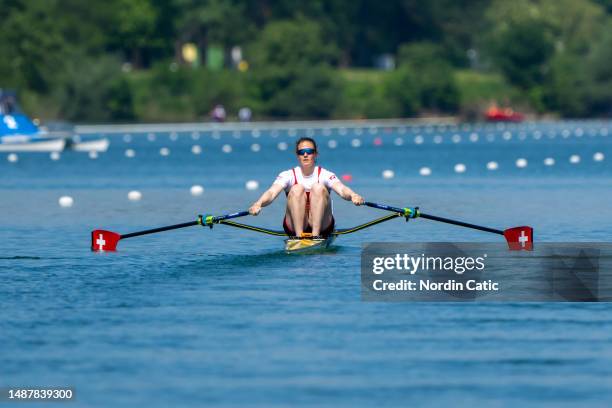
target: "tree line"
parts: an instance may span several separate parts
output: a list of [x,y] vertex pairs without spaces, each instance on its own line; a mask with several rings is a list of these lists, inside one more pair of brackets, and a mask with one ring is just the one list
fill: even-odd
[[[80,0],[0,0],[0,88],[17,88],[28,112],[42,117],[77,121],[202,120],[216,103],[224,104],[231,114],[248,105],[258,118],[306,118],[406,117],[427,114],[468,114],[494,99],[537,113],[553,113],[568,117],[610,116],[612,109],[612,23],[612,0],[412,0],[311,0],[113,0],[84,2]],[[194,45],[200,63],[185,60],[184,45]],[[243,65],[233,65],[231,49],[240,46]],[[223,68],[212,69],[213,50],[219,50]]]

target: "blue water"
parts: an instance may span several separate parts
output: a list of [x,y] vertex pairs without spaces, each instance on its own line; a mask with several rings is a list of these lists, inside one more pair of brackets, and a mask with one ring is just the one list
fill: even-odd
[[[538,241],[612,241],[612,165],[612,122],[551,122],[502,127],[426,126],[323,130],[321,123],[300,131],[223,132],[177,133],[157,133],[151,142],[146,133],[110,135],[111,149],[93,160],[85,153],[66,152],[55,162],[46,154],[20,154],[15,164],[0,155],[0,310],[0,386],[71,386],[76,393],[75,407],[310,406],[608,406],[612,404],[612,307],[608,304],[519,303],[507,304],[364,303],[360,299],[360,252],[362,243],[378,241],[491,241],[499,237],[425,220],[393,221],[338,239],[335,248],[323,254],[290,257],[282,251],[282,240],[224,226],[190,228],[120,241],[118,253],[90,253],[89,231],[97,227],[123,232],[195,220],[196,214],[219,214],[246,209],[281,171],[295,165],[291,151],[297,137],[312,133],[320,143],[320,163],[340,175],[352,174],[350,186],[369,200],[400,206],[419,206],[425,212],[503,229],[515,225],[532,225]],[[380,211],[355,207],[337,198],[334,202],[338,227],[348,227],[381,215]],[[279,229],[285,204],[282,197],[249,223]],[[74,198],[74,207],[61,209],[57,199],[65,194]],[[188,189],[196,183],[205,187],[204,195],[193,198]],[[126,198],[130,189],[142,191],[142,201],[132,202]],[[248,179],[260,182],[256,192],[244,189]],[[200,156],[190,153],[195,143],[203,148]],[[383,180],[382,171],[393,170],[395,177]],[[466,166],[464,174],[453,171],[458,162]],[[485,168],[490,160],[499,163],[496,171]],[[515,166],[519,158],[528,160],[525,169]],[[418,175],[421,167],[429,167],[431,176]],[[133,149],[136,157],[126,158],[125,149]],[[222,153],[224,144],[232,145],[232,153]],[[553,166],[543,165],[546,157],[556,160]],[[163,146],[171,150],[167,157],[159,154]],[[593,160],[594,153],[603,153],[603,161]],[[569,163],[572,154],[580,157],[579,163]]]

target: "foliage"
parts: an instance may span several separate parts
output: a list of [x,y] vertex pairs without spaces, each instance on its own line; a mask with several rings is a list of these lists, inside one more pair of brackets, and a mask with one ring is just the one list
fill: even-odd
[[295,21],[280,21],[267,25],[257,42],[252,45],[251,50],[253,69],[253,79],[256,85],[257,99],[262,100],[261,113],[266,116],[287,117],[305,117],[325,118],[331,115],[339,100],[339,89],[330,66],[335,60],[337,53],[335,47],[324,44],[320,26],[313,21],[302,19]]
[[[540,113],[554,111],[567,116],[610,115],[612,89],[610,83],[612,4],[609,0],[407,0],[370,1],[366,0],[273,0],[113,0],[84,2],[80,0],[0,0],[0,88],[17,88],[34,115],[46,114],[76,121],[99,120],[191,120],[204,118],[215,103],[223,103],[230,114],[246,104],[260,117],[300,118],[409,116],[441,112],[464,112],[488,99],[507,100]],[[183,66],[181,48],[187,42],[196,44],[203,63],[209,46],[220,47],[228,58],[231,47],[240,45],[251,69],[242,73],[226,63],[223,72],[209,72],[204,68]],[[391,72],[374,71],[371,66],[383,54],[395,55],[398,69]]]
[[94,121],[123,120],[134,120],[133,104],[131,91],[125,79],[121,74],[119,61],[115,58],[105,57],[93,59],[82,55],[76,55],[68,60],[61,75],[57,78],[56,99],[61,115],[68,120],[77,120],[86,117]]

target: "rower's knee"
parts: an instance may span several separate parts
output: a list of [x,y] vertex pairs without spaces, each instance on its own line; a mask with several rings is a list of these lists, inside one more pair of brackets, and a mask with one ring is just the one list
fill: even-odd
[[324,197],[329,195],[327,188],[322,184],[320,183],[315,183],[311,188],[311,194],[313,194],[319,196],[324,196]]
[[303,196],[305,192],[305,190],[303,186],[299,184],[294,184],[291,188],[288,194],[288,198],[291,199],[295,199]]

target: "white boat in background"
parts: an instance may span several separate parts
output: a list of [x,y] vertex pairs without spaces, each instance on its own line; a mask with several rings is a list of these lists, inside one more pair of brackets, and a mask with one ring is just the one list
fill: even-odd
[[91,140],[81,141],[80,138],[75,137],[67,143],[67,148],[75,151],[86,152],[107,152],[110,142],[107,138]]
[[11,153],[16,152],[60,152],[64,150],[66,143],[66,139],[60,138],[27,137],[18,139],[8,138],[2,138],[0,141],[0,152],[7,152]]
[[60,152],[66,149],[88,152],[106,152],[110,143],[108,139],[82,140],[74,134],[71,128],[50,132],[34,123],[20,108],[14,91],[0,89],[0,152]]

